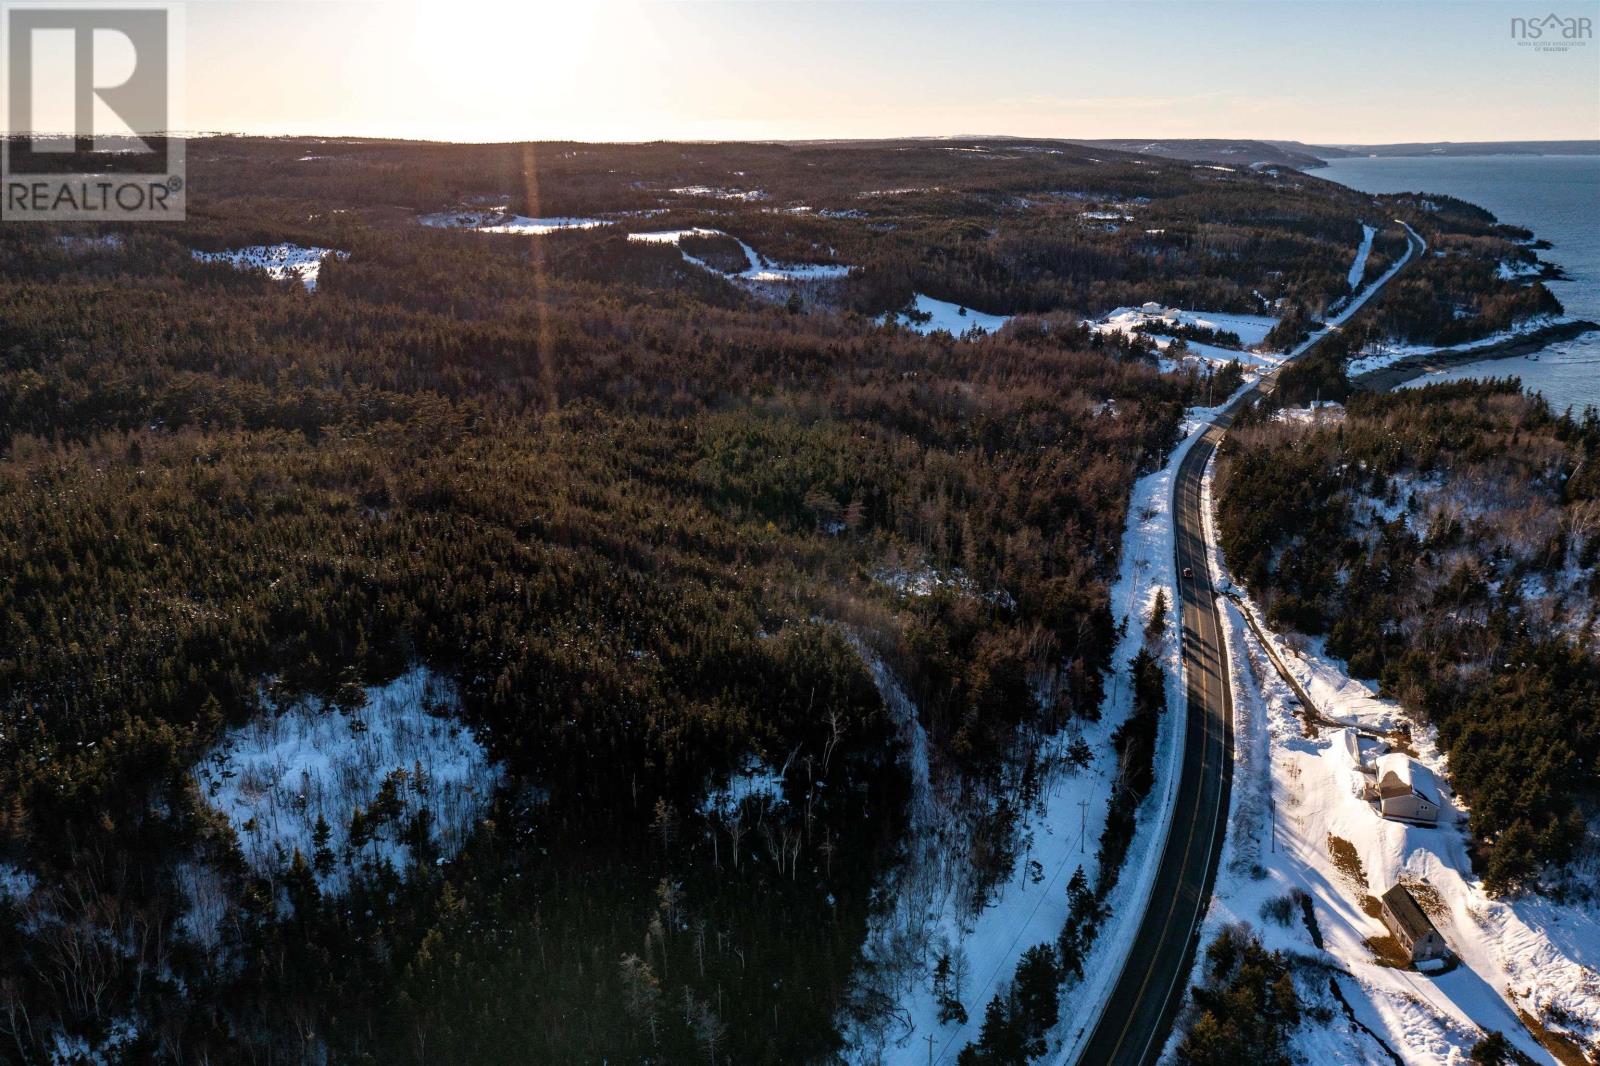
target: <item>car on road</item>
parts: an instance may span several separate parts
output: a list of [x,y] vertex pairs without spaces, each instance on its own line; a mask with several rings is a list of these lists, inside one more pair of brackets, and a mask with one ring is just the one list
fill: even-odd
[[1182,570],[1182,577],[1187,579],[1192,578],[1194,575],[1192,567],[1184,567]]

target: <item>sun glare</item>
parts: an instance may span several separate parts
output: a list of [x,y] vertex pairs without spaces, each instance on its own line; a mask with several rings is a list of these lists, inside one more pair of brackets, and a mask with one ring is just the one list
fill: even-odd
[[584,4],[527,4],[509,0],[468,0],[456,4],[426,0],[415,5],[413,46],[419,76],[416,91],[425,95],[423,110],[448,124],[450,136],[503,136],[521,122],[529,133],[560,130],[570,136],[583,132],[577,126],[608,107],[620,89],[615,77],[597,78],[598,68],[614,75],[616,64],[595,62],[605,36],[601,25],[612,7]]

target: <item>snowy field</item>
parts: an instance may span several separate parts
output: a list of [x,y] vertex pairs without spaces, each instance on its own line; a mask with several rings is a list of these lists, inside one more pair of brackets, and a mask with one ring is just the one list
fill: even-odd
[[699,185],[684,186],[669,190],[676,195],[746,202],[758,202],[768,198],[768,194],[758,189],[745,190]]
[[[1323,329],[1314,332],[1302,343],[1286,354],[1256,351],[1278,320],[1272,317],[1221,312],[1180,310],[1148,306],[1119,308],[1089,326],[1094,331],[1144,337],[1164,354],[1172,345],[1173,338],[1138,331],[1144,325],[1188,326],[1238,334],[1243,351],[1187,340],[1185,359],[1200,359],[1215,365],[1236,360],[1247,368],[1269,369],[1297,356],[1332,330],[1339,327],[1364,306],[1367,300],[1412,257],[1413,251],[1409,246],[1407,252],[1381,277],[1352,296],[1346,305],[1329,317]],[[1374,231],[1364,225],[1364,241],[1349,274],[1353,286],[1359,283],[1358,266],[1363,274]],[[1163,356],[1160,364],[1164,371],[1179,369],[1180,362]]]
[[[1142,332],[1141,327],[1183,326],[1233,333],[1239,337],[1242,350],[1189,340],[1184,341],[1188,357],[1219,364],[1236,360],[1246,367],[1274,367],[1283,360],[1280,354],[1255,351],[1278,321],[1271,317],[1236,313],[1171,309],[1172,319],[1163,318],[1168,309],[1156,311],[1123,306],[1090,325],[1091,330],[1101,333],[1117,333],[1146,340],[1164,353],[1172,346],[1174,338],[1153,332]],[[1178,368],[1179,361],[1162,358],[1162,368],[1170,371]]]
[[[1221,408],[1191,410],[1184,438],[1163,468],[1135,483],[1121,549],[1119,576],[1111,591],[1114,617],[1127,622],[1100,719],[1042,739],[1043,754],[1056,757],[1035,805],[1022,813],[1019,835],[1029,844],[1010,880],[976,916],[962,905],[971,879],[964,860],[966,816],[955,797],[941,796],[929,778],[927,744],[912,703],[881,661],[864,654],[910,753],[913,794],[907,861],[888,876],[877,892],[883,907],[869,927],[863,971],[894,1001],[894,1022],[879,1029],[845,1027],[848,1062],[900,1064],[954,1063],[962,1048],[978,1037],[987,1003],[1012,976],[1023,952],[1038,944],[1055,942],[1068,916],[1066,885],[1080,866],[1092,884],[1097,874],[1096,853],[1117,769],[1111,735],[1132,713],[1132,691],[1126,668],[1143,642],[1143,628],[1161,591],[1169,605],[1176,604],[1172,500],[1175,472],[1189,448]],[[1070,1062],[1083,1026],[1098,1014],[1122,964],[1130,934],[1145,909],[1171,811],[1171,792],[1182,757],[1182,687],[1174,611],[1170,606],[1160,649],[1167,677],[1168,711],[1159,724],[1153,794],[1140,809],[1138,827],[1115,889],[1105,901],[1112,911],[1083,962],[1086,979],[1065,985],[1061,1006],[1062,1022],[1051,1041],[1050,1061]],[[960,996],[968,1022],[940,1024],[931,971],[940,952],[949,952],[962,976]],[[1079,770],[1059,757],[1080,739],[1093,757]]]
[[1330,329],[1340,327],[1364,306],[1369,299],[1417,254],[1418,247],[1426,254],[1427,245],[1412,227],[1397,218],[1395,221],[1405,229],[1415,243],[1408,242],[1407,251],[1385,273],[1359,292],[1338,312],[1328,317],[1325,329],[1314,334],[1292,354],[1297,354],[1326,333]]
[[[1296,1047],[1309,1062],[1390,1063],[1379,1038],[1408,1065],[1457,1066],[1487,1030],[1498,1030],[1537,1063],[1557,1062],[1524,1027],[1519,1013],[1589,1041],[1600,1035],[1600,919],[1593,906],[1559,905],[1531,896],[1491,900],[1470,872],[1464,811],[1449,789],[1446,763],[1429,729],[1409,724],[1396,703],[1376,697],[1374,684],[1349,678],[1340,662],[1321,652],[1319,642],[1282,639],[1255,617],[1277,655],[1324,716],[1381,735],[1407,725],[1421,785],[1441,802],[1437,827],[1418,827],[1381,819],[1359,791],[1363,779],[1340,728],[1302,722],[1297,699],[1245,621],[1246,600],[1222,605],[1235,694],[1235,774],[1227,842],[1203,937],[1208,942],[1225,925],[1246,923],[1267,945],[1301,959],[1297,983],[1313,1002],[1334,978],[1367,1032],[1337,1014],[1325,1028],[1308,1019],[1295,1035]],[[1389,935],[1370,899],[1403,881],[1412,888],[1462,964],[1447,973],[1429,976],[1380,964],[1368,940]],[[1287,923],[1270,920],[1265,906],[1297,889],[1310,895],[1324,947],[1318,948],[1297,913]]]
[[938,192],[944,191],[941,186],[903,186],[861,191],[857,196],[861,198],[875,198]]
[[[316,873],[322,889],[340,892],[365,863],[389,864],[402,873],[414,856],[402,839],[418,814],[427,811],[432,845],[445,860],[457,854],[488,804],[501,776],[472,732],[449,716],[456,699],[452,684],[419,665],[385,685],[364,689],[364,704],[348,712],[309,698],[277,707],[242,726],[232,728],[194,771],[202,796],[230,819],[247,862],[258,873],[273,876],[287,867],[296,848],[311,862],[315,851],[314,831],[320,816],[331,830],[328,848],[336,861]],[[373,826],[370,841],[351,848],[351,815],[359,806],[371,816],[385,813],[373,807],[386,783],[391,783],[396,808]]]
[[[747,243],[721,230],[706,228],[686,229],[628,234],[629,241],[677,245],[685,261],[710,272],[755,286],[787,284],[843,278],[849,273],[850,267],[836,264],[786,264],[770,260],[760,255]],[[681,248],[681,240],[686,237],[721,237],[736,241],[745,257],[745,269],[729,275]]]
[[[890,312],[884,319],[898,321],[907,328],[923,335],[943,331],[959,338],[974,330],[985,334],[997,331],[1009,320],[1010,316],[985,314],[950,302],[937,300],[921,294],[915,294],[913,308],[919,317],[915,319]],[[924,320],[919,320],[924,315],[929,316]]]
[[418,222],[432,228],[463,229],[484,233],[534,235],[543,235],[562,230],[589,229],[612,224],[611,220],[579,217],[561,217],[533,218],[512,214],[497,209],[480,211],[448,211],[420,216]]
[[289,243],[264,245],[220,252],[191,251],[191,257],[197,261],[208,263],[225,263],[237,269],[263,272],[274,280],[299,279],[307,291],[315,291],[323,261],[331,256],[341,260],[348,259],[350,253],[326,248],[301,246]]
[[1377,231],[1375,227],[1362,223],[1363,239],[1359,247],[1354,261],[1347,275],[1348,286],[1353,292],[1359,290]]

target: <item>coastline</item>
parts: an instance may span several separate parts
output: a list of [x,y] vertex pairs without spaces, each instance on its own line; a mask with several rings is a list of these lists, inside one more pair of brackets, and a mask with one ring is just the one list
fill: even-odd
[[1473,347],[1444,348],[1404,358],[1390,365],[1355,376],[1350,380],[1356,388],[1369,391],[1388,391],[1427,373],[1478,362],[1513,358],[1532,354],[1554,343],[1569,340],[1600,328],[1600,323],[1584,320],[1575,320],[1551,325],[1521,336],[1510,338],[1496,344]]

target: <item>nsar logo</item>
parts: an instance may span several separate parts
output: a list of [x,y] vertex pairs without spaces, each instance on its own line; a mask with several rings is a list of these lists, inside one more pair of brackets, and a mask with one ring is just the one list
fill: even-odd
[[1539,51],[1565,52],[1584,45],[1593,37],[1593,19],[1585,16],[1565,16],[1551,13],[1541,17],[1513,17],[1510,21],[1510,35],[1519,45]]

